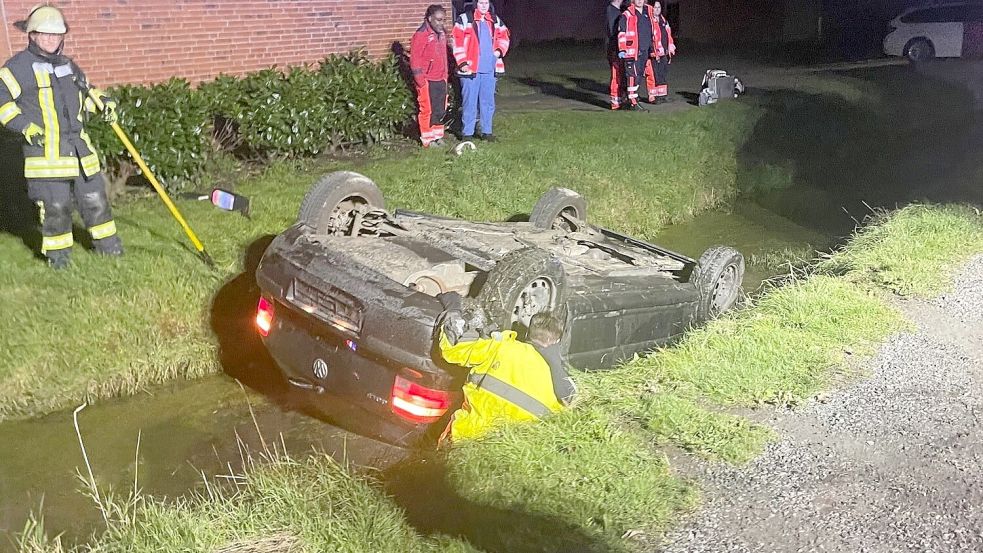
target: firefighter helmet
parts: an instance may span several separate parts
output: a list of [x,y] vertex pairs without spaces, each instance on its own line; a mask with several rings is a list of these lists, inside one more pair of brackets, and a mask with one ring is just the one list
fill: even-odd
[[27,20],[25,29],[27,33],[36,32],[54,34],[65,34],[69,31],[63,15],[59,9],[48,5],[41,5],[34,8],[30,13]]

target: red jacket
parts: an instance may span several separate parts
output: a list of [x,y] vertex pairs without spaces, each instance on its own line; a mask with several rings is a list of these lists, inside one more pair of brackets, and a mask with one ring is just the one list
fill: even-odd
[[[636,60],[638,56],[638,43],[639,45],[637,26],[638,26],[637,13],[633,6],[629,6],[622,14],[619,21],[618,34],[618,50],[625,53],[624,59],[631,60]],[[658,28],[657,20],[654,14],[654,10],[652,6],[646,4],[644,8],[648,13],[654,30]]]
[[428,81],[446,81],[448,77],[448,59],[446,34],[442,32],[438,33],[432,27],[425,21],[413,35],[410,48],[410,64],[411,72],[418,86],[423,86]]
[[668,41],[667,41],[669,52],[665,51],[662,45],[660,25],[659,19],[653,19],[653,48],[652,57],[661,57],[667,55],[671,56],[674,55],[675,49],[671,28],[664,16],[659,16],[665,25],[666,32],[668,36]]
[[477,72],[480,53],[478,38],[478,24],[488,25],[494,42],[493,48],[500,53],[496,61],[495,73],[499,74],[504,73],[504,57],[508,51],[510,43],[510,34],[508,29],[497,15],[493,15],[490,10],[483,17],[476,9],[472,12],[466,12],[461,14],[455,24],[453,32],[453,53],[458,67],[457,74],[462,75],[470,75]]

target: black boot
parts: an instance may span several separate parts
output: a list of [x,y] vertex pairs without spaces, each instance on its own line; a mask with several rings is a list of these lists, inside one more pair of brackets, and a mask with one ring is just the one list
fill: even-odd
[[65,249],[61,250],[50,251],[45,253],[49,266],[55,270],[60,270],[65,269],[70,266],[71,253],[71,249]]

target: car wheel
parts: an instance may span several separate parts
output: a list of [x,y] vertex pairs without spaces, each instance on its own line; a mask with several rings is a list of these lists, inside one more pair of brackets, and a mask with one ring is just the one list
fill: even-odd
[[384,209],[384,201],[382,193],[372,180],[358,173],[347,171],[337,171],[321,177],[310,189],[303,199],[298,216],[298,221],[312,228],[319,234],[328,234],[348,229],[357,214],[376,209]]
[[587,223],[587,204],[585,199],[577,192],[564,188],[552,188],[540,197],[533,209],[529,219],[537,228],[576,231],[578,225],[570,219],[583,223]]
[[745,261],[741,253],[732,248],[724,246],[715,246],[706,250],[700,258],[697,266],[695,281],[700,293],[700,301],[698,309],[698,318],[702,320],[713,319],[731,308],[738,299],[745,270]]
[[513,251],[505,255],[490,272],[477,297],[490,319],[503,329],[511,329],[519,326],[528,327],[531,317],[537,313],[556,310],[562,306],[565,298],[565,275],[562,265],[556,257],[539,248],[531,247]]
[[908,60],[915,63],[928,61],[935,58],[935,51],[933,45],[926,38],[917,38],[909,42],[905,49],[905,54]]

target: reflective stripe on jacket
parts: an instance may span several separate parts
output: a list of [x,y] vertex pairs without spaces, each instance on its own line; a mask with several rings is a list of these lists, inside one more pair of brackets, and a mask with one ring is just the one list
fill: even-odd
[[[625,53],[624,59],[631,60],[636,60],[639,52],[638,48],[639,44],[638,29],[638,13],[633,5],[628,7],[622,14],[618,24],[618,51]],[[654,15],[654,10],[651,5],[646,4],[644,9],[648,11],[649,18],[652,22],[653,28],[657,27],[656,19]]]
[[[489,26],[494,41],[494,50],[499,51],[500,55],[496,61],[495,70],[496,74],[504,73],[505,68],[503,59],[507,53],[510,45],[510,34],[508,29],[497,15],[493,15],[490,11],[483,16],[475,9],[474,11],[462,13],[455,22],[453,33],[453,54],[458,67],[457,74],[462,75],[471,75],[477,73],[480,54],[477,25],[484,24]],[[462,69],[461,64],[466,64]]]
[[495,332],[491,338],[462,342],[452,345],[441,329],[439,345],[443,357],[449,362],[469,368],[468,382],[464,386],[464,404],[453,416],[450,426],[450,435],[453,440],[481,437],[498,424],[509,421],[531,421],[560,410],[562,406],[554,391],[550,366],[532,345],[517,341],[515,331]]
[[87,176],[95,175],[100,169],[99,159],[83,124],[83,109],[94,113],[95,107],[90,99],[84,97],[77,83],[86,81],[80,69],[70,59],[59,56],[49,59],[34,51],[32,46],[11,57],[0,70],[0,122],[9,129],[21,132],[32,122],[43,130],[44,146],[24,145],[25,177],[29,179],[67,179],[79,176],[80,170]]
[[[659,19],[653,19],[653,51],[652,55],[655,57],[661,57],[666,55],[674,48],[674,42],[670,25],[664,16],[659,16]],[[664,25],[668,39],[666,48],[663,47],[660,25],[660,21]]]
[[448,77],[448,69],[447,65],[448,55],[446,34],[436,32],[426,20],[421,27],[415,32],[411,40],[410,59],[411,72],[417,85],[421,86],[428,81],[446,81]]

